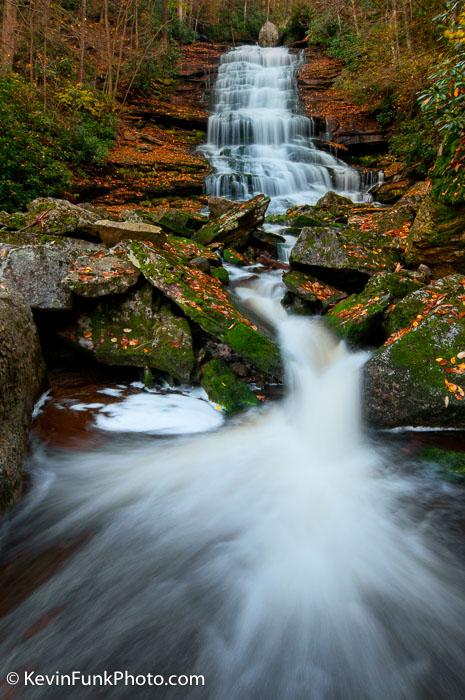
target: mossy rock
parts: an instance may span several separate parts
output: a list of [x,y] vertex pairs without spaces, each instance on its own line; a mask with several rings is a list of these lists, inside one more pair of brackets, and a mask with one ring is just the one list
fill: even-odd
[[27,218],[26,214],[22,212],[18,212],[10,213],[4,211],[0,211],[0,229],[7,231],[16,231],[23,228],[27,226]]
[[219,280],[185,264],[180,258],[165,250],[159,250],[147,243],[131,242],[128,246],[130,260],[142,273],[147,280],[180,307],[187,317],[198,324],[204,331],[225,343],[233,350],[270,376],[277,376],[280,371],[280,359],[278,350],[272,341],[260,332],[239,310],[232,301]]
[[243,203],[238,204],[230,211],[211,221],[198,230],[194,236],[195,240],[205,245],[215,242],[224,244],[226,246],[240,249],[246,247],[248,243],[250,234],[264,222],[266,210],[270,202],[270,198],[264,195],[257,195],[257,196]]
[[328,324],[338,335],[355,345],[377,345],[383,343],[389,334],[385,322],[385,312],[393,303],[414,291],[422,288],[423,284],[414,273],[403,272],[395,273],[388,273],[384,272],[372,277],[363,291],[359,294],[352,295],[339,303],[330,310],[326,317]]
[[225,285],[229,283],[229,275],[227,271],[224,267],[219,267],[211,270],[211,275],[217,279]]
[[233,414],[249,408],[258,406],[260,402],[258,398],[245,382],[239,380],[233,371],[224,361],[217,359],[213,359],[207,363],[202,367],[201,378],[201,382],[209,397],[212,401],[222,406],[224,410],[227,414]]
[[423,263],[439,272],[456,271],[465,272],[465,206],[449,206],[437,201],[431,192],[423,200],[407,240],[406,259],[409,264],[416,265]]
[[282,278],[285,285],[291,294],[297,296],[308,304],[309,310],[320,311],[325,309],[337,303],[347,296],[345,293],[331,286],[320,281],[311,275],[291,269],[290,271],[284,273]]
[[57,236],[65,236],[80,237],[96,239],[97,237],[92,225],[100,218],[97,214],[86,208],[73,204],[66,200],[45,197],[36,199],[29,203],[24,226],[29,232]]
[[[465,299],[465,279],[455,275],[414,293],[401,302],[407,310],[412,301],[410,324],[392,334],[383,346],[372,357],[365,368],[366,388],[366,407],[368,417],[374,424],[392,427],[398,425],[422,425],[436,427],[463,426],[465,415],[465,313],[463,303]],[[417,301],[422,301],[422,310],[418,313]],[[449,292],[443,293],[447,287]]]
[[194,357],[190,327],[186,319],[174,315],[168,303],[161,300],[153,300],[153,288],[146,283],[142,288],[131,290],[122,298],[106,297],[96,303],[78,317],[77,325],[69,326],[61,332],[62,336],[79,347],[93,354],[98,361],[108,365],[146,367],[159,370],[176,379],[183,382],[189,381],[194,365]]
[[231,248],[225,248],[223,252],[223,258],[224,262],[237,266],[245,266],[250,264],[250,262],[245,255]]
[[165,232],[184,237],[190,238],[206,223],[206,219],[200,215],[191,212],[178,209],[167,209],[158,212],[154,212],[150,217],[153,222],[162,228]]
[[453,481],[465,482],[465,452],[461,452],[438,447],[429,446],[422,449],[420,456],[423,461],[436,465],[445,477]]
[[301,233],[291,253],[290,260],[291,268],[308,272],[323,281],[347,292],[360,292],[373,274],[385,271],[392,271],[401,259],[401,255],[388,237],[371,231],[362,231],[354,226],[348,226],[343,229],[332,227],[304,228]]

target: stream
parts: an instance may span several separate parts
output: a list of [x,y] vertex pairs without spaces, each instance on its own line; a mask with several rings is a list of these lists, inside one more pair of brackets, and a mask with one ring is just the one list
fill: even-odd
[[[70,446],[47,443],[36,434],[28,469],[32,480],[26,497],[0,530],[4,561],[19,561],[31,571],[25,591],[12,580],[17,598],[0,620],[0,675],[32,669],[48,674],[128,669],[132,674],[203,674],[205,687],[88,687],[17,687],[12,698],[93,697],[201,698],[211,700],[389,700],[458,700],[465,696],[465,613],[463,533],[450,525],[463,503],[463,492],[426,468],[419,469],[402,450],[366,430],[361,421],[361,370],[368,355],[349,351],[329,333],[321,319],[289,315],[281,304],[284,290],[280,272],[229,266],[232,293],[279,341],[285,369],[285,396],[227,421],[199,388],[163,386],[152,390],[123,382],[99,389],[93,399],[70,402],[51,396],[37,414],[52,408],[90,417],[95,442]],[[359,200],[369,196],[358,172],[311,145],[311,121],[298,114],[295,82],[296,56],[283,49],[261,49],[247,46],[224,55],[206,151],[216,169],[206,186],[213,193],[244,199],[261,190],[272,196],[272,211],[281,211],[292,203],[313,202],[331,188]],[[36,577],[36,561],[41,558],[48,574]],[[286,259],[293,241],[289,236],[280,257]]]

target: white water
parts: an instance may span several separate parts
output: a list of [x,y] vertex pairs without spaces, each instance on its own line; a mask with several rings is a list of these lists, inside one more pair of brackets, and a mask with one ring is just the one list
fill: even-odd
[[375,183],[332,155],[315,147],[312,140],[314,129],[312,120],[298,113],[298,96],[296,82],[296,73],[300,58],[285,48],[261,48],[257,46],[241,46],[224,54],[221,60],[214,94],[216,107],[208,123],[208,141],[202,150],[214,168],[214,173],[206,179],[207,194],[245,200],[258,192],[268,194],[273,199],[269,211],[280,211],[296,204],[313,204],[330,189],[358,201],[370,198],[366,191]]
[[[81,542],[74,553],[0,623],[0,673],[32,668],[43,673],[127,669],[132,673],[204,674],[206,688],[27,689],[26,698],[162,697],[230,700],[459,700],[464,697],[465,605],[463,597],[464,572],[447,549],[453,547],[429,505],[454,498],[453,490],[432,479],[401,475],[393,466],[393,455],[368,443],[360,421],[360,371],[365,356],[348,352],[328,334],[320,320],[289,316],[280,304],[283,290],[279,272],[264,273],[258,277],[234,268],[235,290],[242,304],[274,329],[282,350],[287,390],[285,398],[199,436],[171,435],[185,432],[186,401],[146,393],[101,411],[96,418],[121,431],[99,449],[80,453],[36,450],[33,461],[33,484],[28,496],[1,535],[9,556],[40,552],[58,544]],[[187,428],[214,428],[204,406]],[[47,624],[35,625],[51,612]],[[163,409],[172,401],[173,415]]]

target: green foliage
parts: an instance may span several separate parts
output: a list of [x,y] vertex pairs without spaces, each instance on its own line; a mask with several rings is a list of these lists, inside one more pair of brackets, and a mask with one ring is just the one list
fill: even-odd
[[45,111],[36,89],[19,76],[14,74],[0,79],[0,122],[2,126],[0,137],[0,207],[9,211],[21,208],[36,196],[54,196],[62,194],[70,187],[72,178],[71,167],[98,164],[103,162],[115,136],[116,120],[113,112],[90,91],[79,86],[66,87],[57,97],[58,104]]
[[441,138],[440,152],[433,171],[433,189],[436,196],[443,201],[450,204],[460,204],[465,202],[465,11],[462,4],[456,0],[448,0],[446,11],[435,19],[443,31],[446,42],[446,55],[430,77],[430,85],[419,97],[421,107],[426,116],[431,119]]
[[341,60],[346,68],[350,71],[355,71],[360,67],[363,55],[363,45],[359,37],[348,29],[337,34],[329,39],[327,52],[329,56]]
[[393,134],[390,140],[391,151],[400,159],[410,165],[416,174],[425,178],[435,159],[437,150],[436,139],[436,133],[431,121],[424,114],[420,113],[408,119],[403,120]]

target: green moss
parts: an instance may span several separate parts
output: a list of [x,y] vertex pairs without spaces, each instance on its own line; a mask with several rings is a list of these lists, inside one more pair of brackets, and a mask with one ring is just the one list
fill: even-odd
[[229,248],[225,248],[223,252],[223,258],[225,262],[234,265],[239,266],[243,266],[249,264],[249,262],[243,254],[239,253],[233,249]]
[[211,275],[222,282],[224,284],[228,284],[229,280],[229,275],[227,271],[224,267],[219,267],[217,268],[213,268],[211,271]]
[[202,369],[202,377],[201,382],[211,400],[221,405],[227,414],[233,414],[248,408],[257,406],[261,403],[255,394],[254,394],[245,382],[238,380],[235,374],[223,360],[211,360]]

